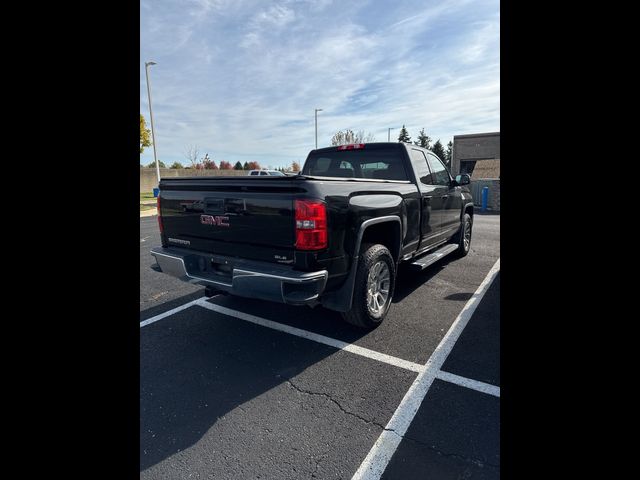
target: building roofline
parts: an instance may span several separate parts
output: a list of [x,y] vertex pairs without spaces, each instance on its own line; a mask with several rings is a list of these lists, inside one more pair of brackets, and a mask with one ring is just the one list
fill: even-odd
[[458,135],[454,135],[453,139],[460,138],[483,137],[492,136],[499,136],[501,132],[492,132],[488,133],[468,134]]

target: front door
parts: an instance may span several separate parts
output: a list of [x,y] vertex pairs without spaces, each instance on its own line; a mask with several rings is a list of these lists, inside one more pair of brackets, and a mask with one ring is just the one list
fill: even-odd
[[421,221],[420,230],[421,240],[418,250],[421,250],[439,242],[441,237],[442,227],[442,217],[443,201],[442,197],[446,189],[434,184],[433,177],[425,156],[424,151],[412,148],[410,150],[411,160],[415,170],[417,183],[421,196]]
[[460,187],[455,185],[448,171],[442,161],[434,154],[428,152],[428,162],[431,169],[434,181],[442,190],[441,234],[445,238],[452,236],[460,226],[461,221],[462,196]]

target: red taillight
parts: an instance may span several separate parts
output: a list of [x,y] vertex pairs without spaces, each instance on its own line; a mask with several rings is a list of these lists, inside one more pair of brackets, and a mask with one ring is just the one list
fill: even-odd
[[327,236],[327,228],[326,207],[323,202],[310,200],[295,200],[296,239],[295,247],[299,250],[318,250],[326,248],[328,243]]
[[337,150],[339,151],[342,150],[348,150],[361,149],[365,147],[365,144],[351,144],[347,145],[344,145],[338,146]]
[[163,225],[161,213],[161,208],[160,197],[158,194],[157,201],[157,215],[159,228],[160,234],[163,234]]

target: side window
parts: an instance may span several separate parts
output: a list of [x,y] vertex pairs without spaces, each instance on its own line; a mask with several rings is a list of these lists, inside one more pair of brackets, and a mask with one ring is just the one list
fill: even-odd
[[433,180],[432,175],[427,162],[424,152],[416,149],[411,149],[410,156],[416,172],[416,174],[420,182],[426,185],[431,185],[435,184]]
[[250,172],[251,177],[252,176],[255,176],[259,174],[257,173],[259,172],[254,171]]
[[269,174],[268,173],[263,171],[261,171],[260,174],[261,176],[265,176]]
[[446,169],[444,165],[435,155],[429,154],[428,156],[429,164],[433,173],[434,184],[439,185],[449,186],[451,180],[449,174]]

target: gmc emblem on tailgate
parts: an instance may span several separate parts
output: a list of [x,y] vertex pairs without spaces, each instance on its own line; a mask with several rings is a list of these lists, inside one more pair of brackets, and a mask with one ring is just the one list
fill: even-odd
[[221,216],[201,215],[200,218],[200,223],[206,225],[218,226],[223,227],[230,227],[229,221],[229,217],[225,216]]

